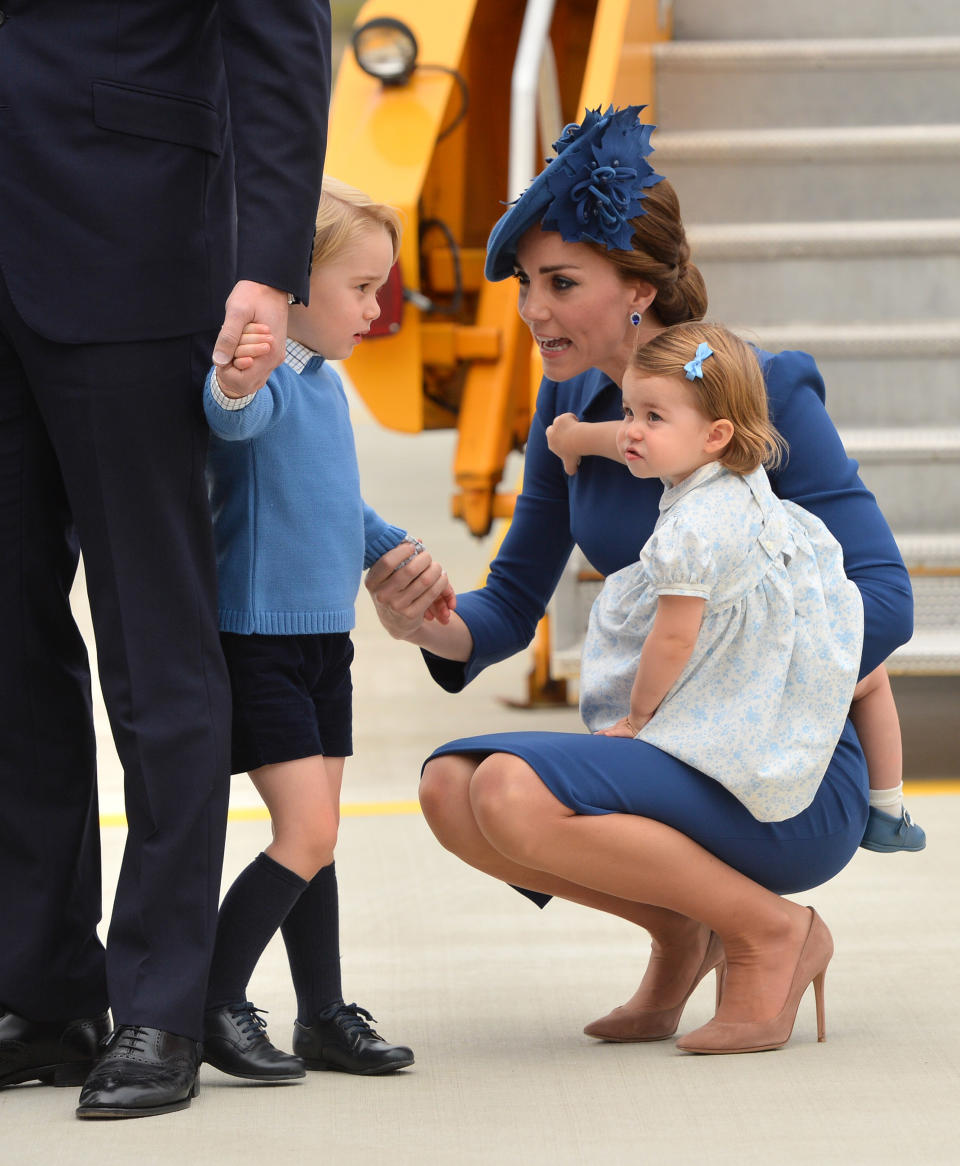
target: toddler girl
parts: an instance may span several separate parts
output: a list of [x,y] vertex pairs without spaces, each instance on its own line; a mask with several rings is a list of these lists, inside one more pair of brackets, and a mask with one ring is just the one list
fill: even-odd
[[[571,414],[559,416],[547,432],[550,446],[571,474],[584,453],[619,457],[636,477],[660,477],[665,485],[660,518],[637,563],[608,577],[591,613],[581,669],[581,709],[588,726],[607,735],[639,737],[714,777],[737,795],[760,820],[780,820],[800,812],[811,799],[849,711],[860,736],[872,779],[879,785],[899,783],[899,728],[886,670],[880,667],[855,686],[862,636],[862,609],[857,588],[844,575],[841,549],[820,520],[773,495],[763,466],[779,463],[783,443],[770,423],[762,374],[750,347],[720,326],[695,323],[670,327],[636,350],[623,382],[624,421],[620,425],[579,423]],[[902,812],[902,823],[918,846],[886,845],[885,849],[922,847],[922,831]]]

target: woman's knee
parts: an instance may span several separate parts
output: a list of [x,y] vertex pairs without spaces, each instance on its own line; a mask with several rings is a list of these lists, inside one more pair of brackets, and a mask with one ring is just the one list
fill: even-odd
[[475,764],[464,757],[453,755],[444,755],[431,759],[425,764],[419,785],[419,798],[425,819],[438,837],[458,822],[469,805],[467,797],[467,789]]
[[522,758],[506,754],[494,754],[484,760],[472,776],[469,787],[470,804],[479,827],[488,840],[504,855],[524,865],[534,858],[547,815],[547,800],[554,800],[534,770]]

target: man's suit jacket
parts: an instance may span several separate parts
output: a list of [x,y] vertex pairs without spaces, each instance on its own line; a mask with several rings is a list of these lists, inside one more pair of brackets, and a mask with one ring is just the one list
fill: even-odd
[[224,300],[236,278],[252,279],[306,297],[312,231],[325,145],[331,62],[316,58],[316,46],[329,44],[329,0],[4,0],[0,37],[0,265],[18,312],[33,329],[51,340],[71,343],[123,341],[180,335],[217,328],[222,321]]

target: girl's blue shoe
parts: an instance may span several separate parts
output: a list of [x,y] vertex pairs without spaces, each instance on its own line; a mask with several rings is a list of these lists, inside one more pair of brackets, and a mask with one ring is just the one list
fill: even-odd
[[904,807],[899,817],[887,813],[870,806],[864,837],[860,843],[861,847],[875,852],[919,851],[925,848],[926,838],[924,830],[912,820]]

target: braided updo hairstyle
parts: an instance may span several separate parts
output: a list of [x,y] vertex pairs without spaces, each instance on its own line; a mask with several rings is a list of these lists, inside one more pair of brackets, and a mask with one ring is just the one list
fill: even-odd
[[661,322],[668,325],[702,319],[707,309],[707,295],[705,283],[699,269],[690,260],[690,252],[675,190],[665,178],[646,190],[643,202],[644,214],[631,220],[634,230],[632,251],[609,250],[603,245],[584,240],[585,244],[612,263],[624,279],[643,279],[658,291],[651,307]]

